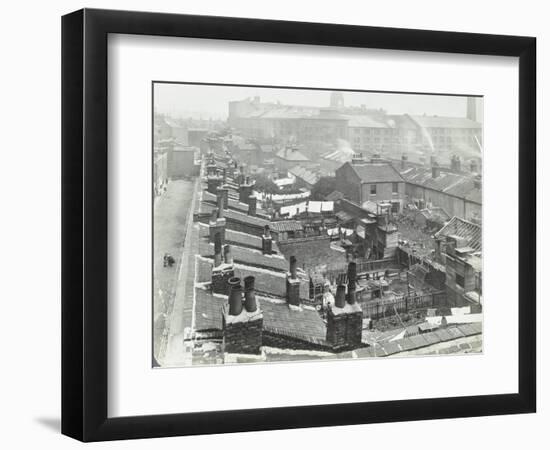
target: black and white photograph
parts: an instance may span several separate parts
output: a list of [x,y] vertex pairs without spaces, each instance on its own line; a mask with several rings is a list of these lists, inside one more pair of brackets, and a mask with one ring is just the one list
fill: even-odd
[[247,363],[274,363],[345,359],[454,356],[483,353],[483,96],[469,94],[388,92],[206,84],[156,80],[152,84],[153,333],[152,367],[168,368]]

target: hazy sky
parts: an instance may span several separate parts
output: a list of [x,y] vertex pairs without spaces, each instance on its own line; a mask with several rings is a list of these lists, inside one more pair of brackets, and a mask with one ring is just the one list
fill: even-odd
[[[291,104],[322,107],[329,105],[330,91],[287,89],[226,86],[188,85],[180,84],[155,84],[155,111],[163,113],[168,113],[174,116],[227,119],[228,102],[234,100],[241,100],[249,97],[260,96],[262,102],[272,102],[279,101],[284,104]],[[398,114],[407,113],[415,115],[420,115],[424,114],[445,116],[466,117],[466,97],[449,96],[358,92],[344,92],[344,101],[346,106],[359,106],[364,103],[367,108],[382,108],[391,114]]]

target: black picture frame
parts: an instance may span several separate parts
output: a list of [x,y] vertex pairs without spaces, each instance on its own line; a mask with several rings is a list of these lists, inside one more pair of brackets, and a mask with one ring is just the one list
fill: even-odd
[[[536,76],[536,38],[528,37],[447,32],[249,19],[84,9],[62,17],[62,433],[83,441],[91,441],[310,427],[523,413],[536,412]],[[112,418],[107,418],[107,270],[108,266],[107,229],[107,37],[109,33],[248,41],[489,55],[515,56],[519,58],[519,275],[519,380],[518,393],[461,397],[323,405]]]

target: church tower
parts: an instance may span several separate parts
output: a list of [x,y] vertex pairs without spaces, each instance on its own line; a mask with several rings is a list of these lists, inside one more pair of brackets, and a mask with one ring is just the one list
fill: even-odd
[[339,109],[343,109],[344,107],[344,100],[343,93],[334,91],[335,92],[331,92],[330,99],[330,108]]

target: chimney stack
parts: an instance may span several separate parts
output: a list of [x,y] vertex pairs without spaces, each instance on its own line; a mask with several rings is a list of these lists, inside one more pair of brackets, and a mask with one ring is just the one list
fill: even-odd
[[434,162],[432,165],[432,178],[435,179],[439,177],[440,175],[440,168],[437,162]]
[[256,312],[258,308],[255,295],[255,277],[251,276],[244,277],[244,280],[245,299],[244,306],[247,312],[251,313]]
[[401,159],[401,170],[405,170],[406,169],[406,165],[408,160],[408,156],[406,154],[402,154]]
[[264,232],[262,236],[262,253],[264,254],[271,255],[272,253],[272,238],[270,230],[269,225],[264,226]]
[[290,259],[290,275],[293,279],[297,278],[297,260],[295,256],[291,256]]
[[470,171],[473,173],[478,173],[478,165],[476,160],[474,159],[472,159],[470,163]]
[[212,211],[209,223],[209,238],[210,242],[214,242],[215,235],[219,232],[221,239],[221,245],[225,244],[225,232],[226,220],[223,216],[223,208],[220,209],[216,208]]
[[224,253],[224,262],[227,264],[233,264],[233,260],[231,250],[231,248],[229,244],[225,244],[223,249]]
[[461,161],[459,156],[457,155],[453,155],[451,159],[451,170],[455,173],[460,173],[461,171]]
[[254,289],[254,277],[249,276],[244,279],[245,287],[245,298],[243,303],[242,287],[238,278],[238,284],[231,285],[228,303],[222,307],[223,342],[222,347],[224,353],[250,354],[257,354],[261,353],[262,340],[263,334],[263,315],[256,300]]
[[222,178],[217,176],[218,175],[212,175],[207,177],[207,191],[214,195],[217,195],[217,191],[218,187],[220,187],[222,183]]
[[257,210],[257,201],[255,196],[251,195],[248,198],[248,215],[252,216],[256,216]]
[[248,198],[252,195],[253,191],[254,182],[251,182],[250,178],[246,176],[244,183],[240,184],[239,189],[239,201],[242,203],[248,203]]
[[297,261],[295,256],[290,256],[290,270],[287,276],[287,296],[286,294],[288,305],[296,306],[300,306],[300,286],[301,282],[297,275]]
[[214,267],[217,267],[221,265],[222,261],[222,248],[221,237],[220,233],[216,233],[214,239]]

